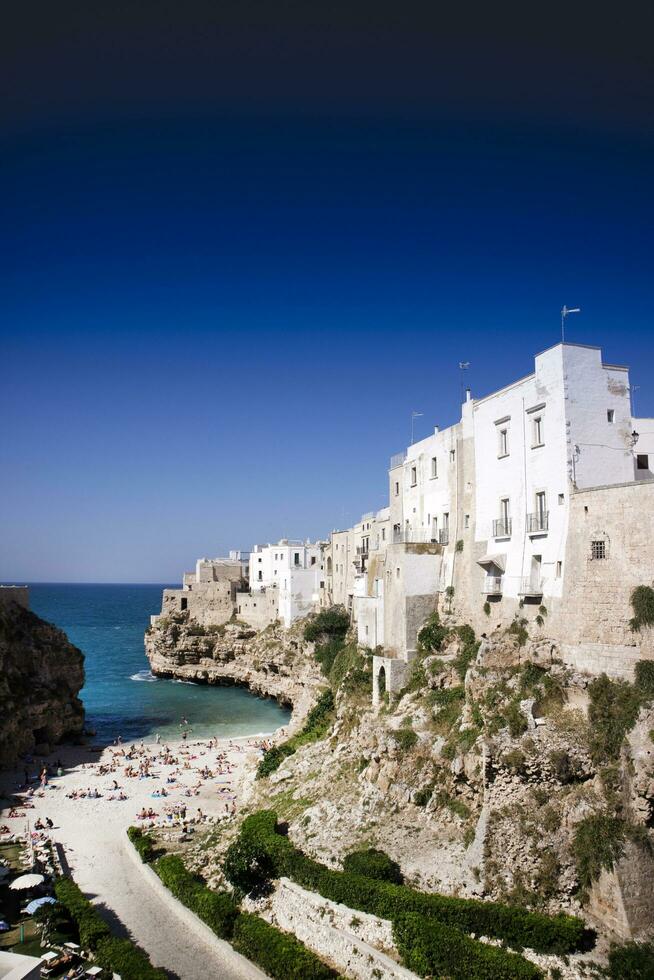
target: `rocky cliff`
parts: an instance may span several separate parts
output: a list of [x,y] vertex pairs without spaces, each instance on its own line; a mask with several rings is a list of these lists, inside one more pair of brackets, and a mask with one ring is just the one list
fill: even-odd
[[[246,812],[273,807],[288,824],[290,837],[307,853],[338,868],[347,852],[364,847],[380,847],[399,863],[408,881],[422,889],[489,898],[552,913],[564,910],[583,915],[601,930],[624,938],[649,938],[654,930],[654,901],[650,886],[654,816],[653,671],[644,671],[638,685],[573,672],[558,659],[555,643],[531,641],[519,627],[477,642],[470,628],[450,623],[434,625],[399,697],[384,695],[379,711],[372,708],[372,653],[343,638],[306,642],[301,623],[288,632],[274,627],[258,635],[240,626],[227,626],[218,637],[195,634],[193,625],[181,621],[153,629],[146,643],[154,672],[218,682],[238,682],[293,704],[295,731],[302,727],[308,707],[328,683],[336,700],[327,726],[291,741],[292,752],[282,754],[260,779],[250,774]],[[203,872],[219,883],[221,858],[235,828],[225,828],[197,853]]]
[[83,654],[71,643],[63,632],[16,603],[8,602],[0,605],[0,765],[9,765],[24,753],[34,751],[45,754],[53,744],[66,737],[75,737],[82,733],[84,722],[84,709],[78,694],[84,682]]
[[167,618],[161,617],[145,634],[145,648],[152,672],[159,677],[172,677],[217,685],[234,684],[242,686],[261,696],[272,697],[293,709],[291,724],[293,728],[301,722],[315,699],[315,691],[321,680],[320,668],[313,655],[313,645],[305,643],[302,636],[303,624],[297,624],[288,630],[274,624],[260,632],[242,623],[234,622],[219,626],[204,626],[196,624],[186,613]]

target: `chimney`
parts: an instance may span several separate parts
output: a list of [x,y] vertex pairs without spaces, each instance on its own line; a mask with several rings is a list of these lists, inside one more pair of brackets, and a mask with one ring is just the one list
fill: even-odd
[[466,402],[472,401],[471,400],[471,391],[470,387],[466,387]]

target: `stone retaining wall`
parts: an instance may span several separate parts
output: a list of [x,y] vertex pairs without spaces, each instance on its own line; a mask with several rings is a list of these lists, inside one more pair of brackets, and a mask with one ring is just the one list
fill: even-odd
[[272,919],[279,928],[295,934],[297,938],[322,958],[332,963],[348,977],[358,980],[416,980],[416,975],[400,965],[382,950],[395,950],[391,922],[333,902],[305,889],[286,878],[282,878],[272,900]]

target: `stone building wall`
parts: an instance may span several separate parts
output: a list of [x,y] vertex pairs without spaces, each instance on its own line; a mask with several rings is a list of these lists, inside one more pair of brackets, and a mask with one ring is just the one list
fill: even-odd
[[252,593],[236,593],[236,617],[257,630],[262,630],[278,619],[278,606],[279,592],[274,587]]
[[[186,612],[192,620],[203,626],[220,625],[229,621],[235,610],[236,583],[226,580],[222,580],[208,583],[195,584],[185,589],[164,589],[163,594],[161,616],[166,617]],[[153,617],[153,623],[158,618]]]

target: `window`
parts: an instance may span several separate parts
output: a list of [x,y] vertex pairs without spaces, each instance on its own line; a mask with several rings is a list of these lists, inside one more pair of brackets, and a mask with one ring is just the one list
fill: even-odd
[[561,578],[562,576],[562,561],[557,561],[556,564],[556,578]]
[[508,428],[503,428],[499,430],[499,447],[498,456],[500,457],[509,456],[509,451]]
[[542,491],[536,493],[535,497],[536,505],[536,514],[542,525],[547,515],[546,492]]
[[544,444],[544,431],[543,416],[536,416],[532,421],[532,448],[538,447]]
[[180,601],[180,608],[182,611],[187,609],[187,606],[188,602],[187,598],[181,598]]
[[400,575],[400,568],[398,567],[396,567],[396,578],[399,579]]
[[262,581],[263,577],[263,575],[262,570],[259,570],[258,573],[258,581]]
[[453,463],[454,463],[455,459],[455,451],[456,450],[452,449],[450,451],[450,462]]
[[311,565],[312,566],[316,564],[316,557],[312,555],[310,563]]
[[469,528],[469,523],[470,515],[465,513],[464,518],[464,528]]
[[398,496],[399,494],[399,482],[395,482],[395,495]]
[[411,468],[411,486],[414,487],[417,485],[417,467],[413,466]]
[[387,529],[383,528],[381,530],[381,540],[384,541],[386,540],[386,530]]
[[637,469],[642,470],[649,470],[649,459],[648,455],[642,454],[638,454],[636,458],[637,460]]
[[500,501],[500,517],[505,529],[504,533],[508,533],[508,529],[510,520],[510,498],[502,498]]
[[606,551],[606,540],[593,540],[591,543],[591,560],[599,560],[607,558]]
[[300,554],[298,553],[294,553],[294,564],[295,566],[299,566],[300,562]]
[[431,457],[431,478],[437,478],[438,474],[437,457]]
[[558,497],[558,502],[559,506],[563,505],[564,503],[564,494],[559,492]]
[[613,424],[615,421],[615,410],[613,409],[608,409],[607,412],[607,422]]

